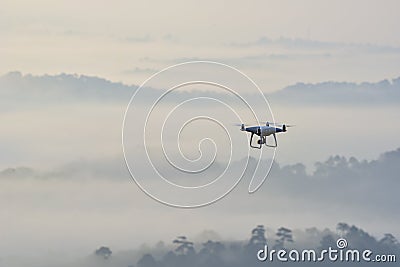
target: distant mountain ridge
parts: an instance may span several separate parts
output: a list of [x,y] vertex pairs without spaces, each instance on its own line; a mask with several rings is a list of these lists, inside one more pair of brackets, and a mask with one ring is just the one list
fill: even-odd
[[[118,82],[113,82],[100,77],[72,74],[66,74],[35,76],[28,74],[24,75],[19,72],[11,72],[0,77],[0,95],[2,99],[6,101],[4,105],[11,100],[34,102],[36,99],[54,101],[54,100],[61,101],[76,100],[83,101],[129,101],[133,93],[138,87],[137,85],[128,85]],[[357,83],[328,81],[319,83],[298,83],[274,92],[265,94],[268,100],[273,102],[302,105],[303,104],[319,105],[332,104],[344,105],[355,104],[367,105],[380,104],[396,104],[400,102],[400,77],[389,80],[387,79],[374,83],[369,82]],[[148,94],[156,94],[161,89],[146,88]],[[198,97],[201,93],[197,91],[183,93],[186,94],[192,94]],[[245,97],[259,97],[257,96],[242,94]],[[216,92],[210,94],[221,94]]]
[[16,93],[21,94],[20,97],[22,97],[26,94],[40,94],[41,97],[52,97],[61,96],[66,98],[79,96],[80,99],[96,99],[101,98],[114,99],[128,98],[137,87],[125,85],[118,82],[113,82],[100,77],[74,74],[68,74],[48,75],[36,76],[29,74],[24,75],[19,72],[10,72],[0,77],[0,93],[16,95]]
[[360,83],[338,82],[331,81],[313,84],[309,83],[298,83],[294,85],[288,86],[283,89],[268,95],[271,99],[279,101],[302,104],[303,103],[325,104],[329,103],[342,104],[388,104],[400,102],[400,77],[390,80],[386,79],[375,83],[366,82]]

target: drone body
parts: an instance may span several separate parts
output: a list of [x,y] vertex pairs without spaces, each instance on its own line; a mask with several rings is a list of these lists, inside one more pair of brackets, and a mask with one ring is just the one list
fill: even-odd
[[[266,122],[266,125],[263,125],[247,127],[246,128],[244,124],[239,125],[241,126],[241,131],[251,132],[250,143],[250,147],[260,149],[261,149],[263,144],[268,147],[277,147],[277,143],[276,134],[278,133],[285,132],[287,131],[287,127],[291,127],[293,125],[287,125],[283,124],[279,127],[276,127],[279,125],[274,123]],[[274,144],[268,144],[267,141],[267,137],[272,135],[274,139]],[[259,136],[259,140],[257,140],[257,142],[258,146],[254,146],[253,143],[253,139],[254,135],[255,135]],[[270,126],[273,125],[275,126]]]

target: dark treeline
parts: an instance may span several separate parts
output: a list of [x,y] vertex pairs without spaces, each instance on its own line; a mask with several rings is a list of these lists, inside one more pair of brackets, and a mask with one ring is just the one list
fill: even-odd
[[[263,225],[259,225],[252,230],[248,240],[242,241],[218,241],[210,240],[198,244],[190,241],[189,237],[183,236],[179,236],[173,240],[170,249],[162,255],[154,249],[154,253],[144,253],[137,262],[125,267],[167,267],[206,266],[210,267],[239,266],[279,266],[289,264],[303,266],[365,266],[365,264],[395,266],[399,266],[400,245],[396,238],[391,234],[387,233],[382,238],[378,239],[359,228],[345,223],[339,223],[335,232],[328,229],[321,231],[315,228],[307,229],[304,233],[306,234],[296,239],[295,232],[290,229],[283,227],[279,228],[273,236],[267,237],[266,230]],[[267,244],[268,251],[275,250],[275,251],[284,250],[288,253],[293,250],[299,251],[301,256],[302,250],[316,250],[317,260],[321,251],[330,247],[339,251],[337,241],[344,238],[347,242],[347,246],[341,250],[345,252],[349,250],[357,250],[362,253],[365,250],[371,250],[373,254],[369,257],[374,260],[376,255],[384,255],[386,258],[393,254],[395,258],[387,259],[385,263],[369,262],[352,260],[348,262],[338,260],[333,262],[326,255],[325,260],[312,262],[308,261],[303,261],[301,257],[298,261],[293,261],[288,258],[288,262],[282,262],[277,259],[275,254],[274,260],[260,261],[257,257],[257,252],[264,249]],[[95,251],[95,256],[105,261],[109,261],[112,253],[111,249],[107,247],[102,247]],[[318,242],[313,244],[306,239],[313,240],[317,237]]]

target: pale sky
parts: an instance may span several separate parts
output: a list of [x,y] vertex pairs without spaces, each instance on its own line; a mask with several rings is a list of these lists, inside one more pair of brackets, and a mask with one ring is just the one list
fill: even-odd
[[[248,1],[166,1],[3,1],[0,5],[1,58],[0,73],[17,70],[24,73],[43,74],[74,73],[100,76],[115,81],[121,81],[128,84],[138,84],[157,71],[175,63],[195,59],[208,59],[230,64],[244,71],[258,82],[264,91],[273,91],[298,81],[313,82],[332,80],[361,82],[366,80],[373,81],[396,77],[400,68],[400,42],[398,10],[400,5],[398,1]],[[267,44],[255,44],[259,40],[266,37],[276,42]],[[277,42],[281,37],[295,40],[290,41]]]

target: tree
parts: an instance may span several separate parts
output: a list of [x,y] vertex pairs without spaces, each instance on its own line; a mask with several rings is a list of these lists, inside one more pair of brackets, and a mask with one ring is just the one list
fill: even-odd
[[379,245],[382,251],[386,253],[391,252],[399,251],[400,247],[400,245],[398,241],[392,234],[388,233],[386,233],[383,238],[379,241]]
[[346,238],[347,242],[348,240],[349,247],[351,247],[359,249],[370,249],[376,247],[378,244],[377,240],[372,236],[363,230],[353,225],[351,226],[345,223],[339,223],[337,226],[337,230],[342,238]]
[[257,227],[252,230],[252,235],[250,239],[249,244],[250,245],[262,244],[262,245],[266,244],[265,230],[263,225],[258,225]]
[[187,236],[180,236],[172,242],[179,245],[177,247],[175,250],[178,254],[183,255],[193,254],[194,253],[193,242],[188,241],[186,237]]
[[293,242],[292,231],[289,229],[284,227],[280,227],[282,228],[279,228],[276,234],[277,238],[278,237],[275,244],[275,248],[280,249],[284,248],[286,243],[291,242]]
[[101,247],[95,251],[95,255],[102,257],[105,259],[107,259],[111,256],[112,252],[108,247],[103,246]]
[[379,243],[383,244],[394,245],[392,246],[399,245],[399,243],[395,237],[391,234],[390,233],[386,233],[383,238],[379,241]]

